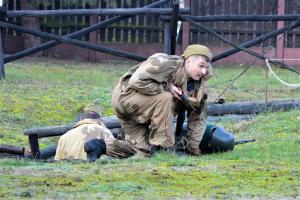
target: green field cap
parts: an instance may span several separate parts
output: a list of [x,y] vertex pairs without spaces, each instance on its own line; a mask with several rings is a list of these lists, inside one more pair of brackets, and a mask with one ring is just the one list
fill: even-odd
[[184,55],[184,59],[186,59],[191,56],[194,55],[203,55],[209,58],[210,62],[212,59],[212,54],[208,47],[203,45],[195,44],[193,45],[189,45],[184,52],[183,57]]

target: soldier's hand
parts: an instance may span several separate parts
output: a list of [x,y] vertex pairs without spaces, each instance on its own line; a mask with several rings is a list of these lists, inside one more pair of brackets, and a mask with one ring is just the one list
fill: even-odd
[[180,96],[182,95],[182,91],[181,88],[174,86],[176,85],[171,84],[170,89],[170,91],[174,97],[180,100],[181,100]]

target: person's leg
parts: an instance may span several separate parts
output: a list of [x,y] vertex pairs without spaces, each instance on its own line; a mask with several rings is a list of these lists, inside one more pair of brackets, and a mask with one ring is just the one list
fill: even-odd
[[[142,149],[146,150],[150,148],[150,145],[154,145],[164,147],[172,147],[174,144],[173,121],[174,100],[172,94],[169,92],[165,92],[155,95],[147,95],[141,94],[135,91],[130,92],[125,95],[120,93],[114,96],[118,96],[118,98],[113,98],[119,100],[117,103],[114,99],[113,107],[115,108],[116,114],[120,120],[122,126],[125,134],[125,139],[135,145],[138,149]],[[150,134],[148,133],[150,128]]]
[[173,130],[174,108],[174,100],[172,94],[169,92],[164,92],[162,93],[154,96],[155,102],[155,108],[154,106],[152,117],[151,115],[150,134],[149,141],[151,145],[159,146],[167,148],[168,147],[173,147],[173,146],[175,142],[175,138]]
[[150,147],[148,136],[149,138],[149,130],[148,125],[144,124],[140,124],[132,120],[125,120],[127,121],[120,120],[121,124],[125,134],[125,140],[134,145],[136,148],[146,152],[150,151]]

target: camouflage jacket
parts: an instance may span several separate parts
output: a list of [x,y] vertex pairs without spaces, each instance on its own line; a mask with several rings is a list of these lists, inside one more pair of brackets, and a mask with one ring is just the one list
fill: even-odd
[[55,160],[70,159],[78,159],[87,160],[87,154],[84,150],[84,143],[92,139],[103,139],[107,143],[114,141],[115,139],[109,129],[108,130],[102,121],[94,119],[85,119],[78,122],[74,127],[74,129],[72,129],[60,137],[56,151]]
[[158,94],[163,91],[169,91],[169,87],[171,83],[172,83],[183,90],[189,96],[189,100],[193,103],[194,106],[200,106],[201,101],[205,95],[206,91],[206,82],[212,75],[212,70],[210,65],[206,76],[202,78],[198,81],[192,81],[193,86],[193,90],[187,92],[187,76],[184,66],[183,68],[184,62],[179,56],[174,55],[170,56],[166,54],[161,53],[157,53],[148,58],[147,60],[131,68],[121,79],[120,83],[122,91],[127,91],[131,89],[134,89],[141,93],[148,95],[153,95]]
[[[156,53],[143,62],[133,67],[120,79],[119,86],[123,94],[124,93],[129,93],[133,89],[143,94],[150,95],[160,94],[163,91],[169,91],[171,83],[182,89],[194,106],[200,109],[200,114],[192,112],[188,112],[188,123],[189,125],[188,140],[190,140],[191,145],[195,147],[200,144],[200,142],[205,130],[206,112],[205,106],[206,92],[206,85],[207,81],[212,75],[212,69],[210,64],[208,68],[207,74],[198,81],[189,80],[189,88],[193,88],[188,90],[188,83],[187,74],[184,65],[184,61],[181,57],[172,55],[173,56],[161,53]],[[179,111],[179,107],[182,107],[182,103],[176,100],[175,101],[175,111]]]

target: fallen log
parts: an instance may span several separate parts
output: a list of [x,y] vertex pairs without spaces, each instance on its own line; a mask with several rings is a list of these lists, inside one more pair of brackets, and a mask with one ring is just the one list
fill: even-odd
[[208,106],[208,115],[212,116],[216,116],[228,114],[236,114],[240,115],[249,114],[258,114],[266,111],[270,112],[281,111],[285,111],[295,109],[300,109],[300,99],[293,99],[291,100],[280,100],[268,101],[267,104],[263,101],[249,101],[233,103],[223,104],[212,104]]
[[[236,120],[244,119],[248,119],[252,117],[251,113],[252,114],[258,114],[265,111],[285,111],[295,109],[300,109],[300,99],[294,99],[296,100],[273,101],[269,101],[266,106],[264,101],[239,102],[235,103],[219,104],[212,104],[208,105],[208,116],[209,114],[208,121],[211,122],[217,122],[223,119]],[[24,132],[25,135],[32,135],[36,134],[38,138],[57,136],[61,135],[65,133],[69,130],[72,129],[75,123],[71,123],[66,125],[37,128],[25,129]],[[120,123],[116,116],[112,116],[108,117],[104,117],[103,120],[104,124],[110,129],[113,129],[114,134],[118,132],[120,127],[121,129]],[[237,116],[239,115],[247,115],[245,116]],[[223,115],[224,117],[219,117]],[[224,115],[229,115],[225,116]]]
[[[42,159],[46,159],[54,157],[56,152],[57,145],[55,144],[56,145],[52,145],[43,149],[39,150],[38,155],[35,156],[35,158]],[[29,158],[31,159],[33,158],[32,155],[33,154],[25,154],[25,158]]]
[[9,145],[0,145],[0,153],[12,154],[17,155],[24,155],[25,149],[24,147],[20,147]]
[[[59,136],[65,133],[73,128],[76,123],[69,123],[69,124],[58,126],[53,126],[38,128],[24,129],[24,134],[27,135],[34,135],[36,134],[38,138],[48,137]],[[121,126],[119,121],[116,116],[111,116],[109,117],[105,117],[102,119],[104,123],[108,128],[112,130],[113,133],[117,131],[117,129],[121,128]]]

